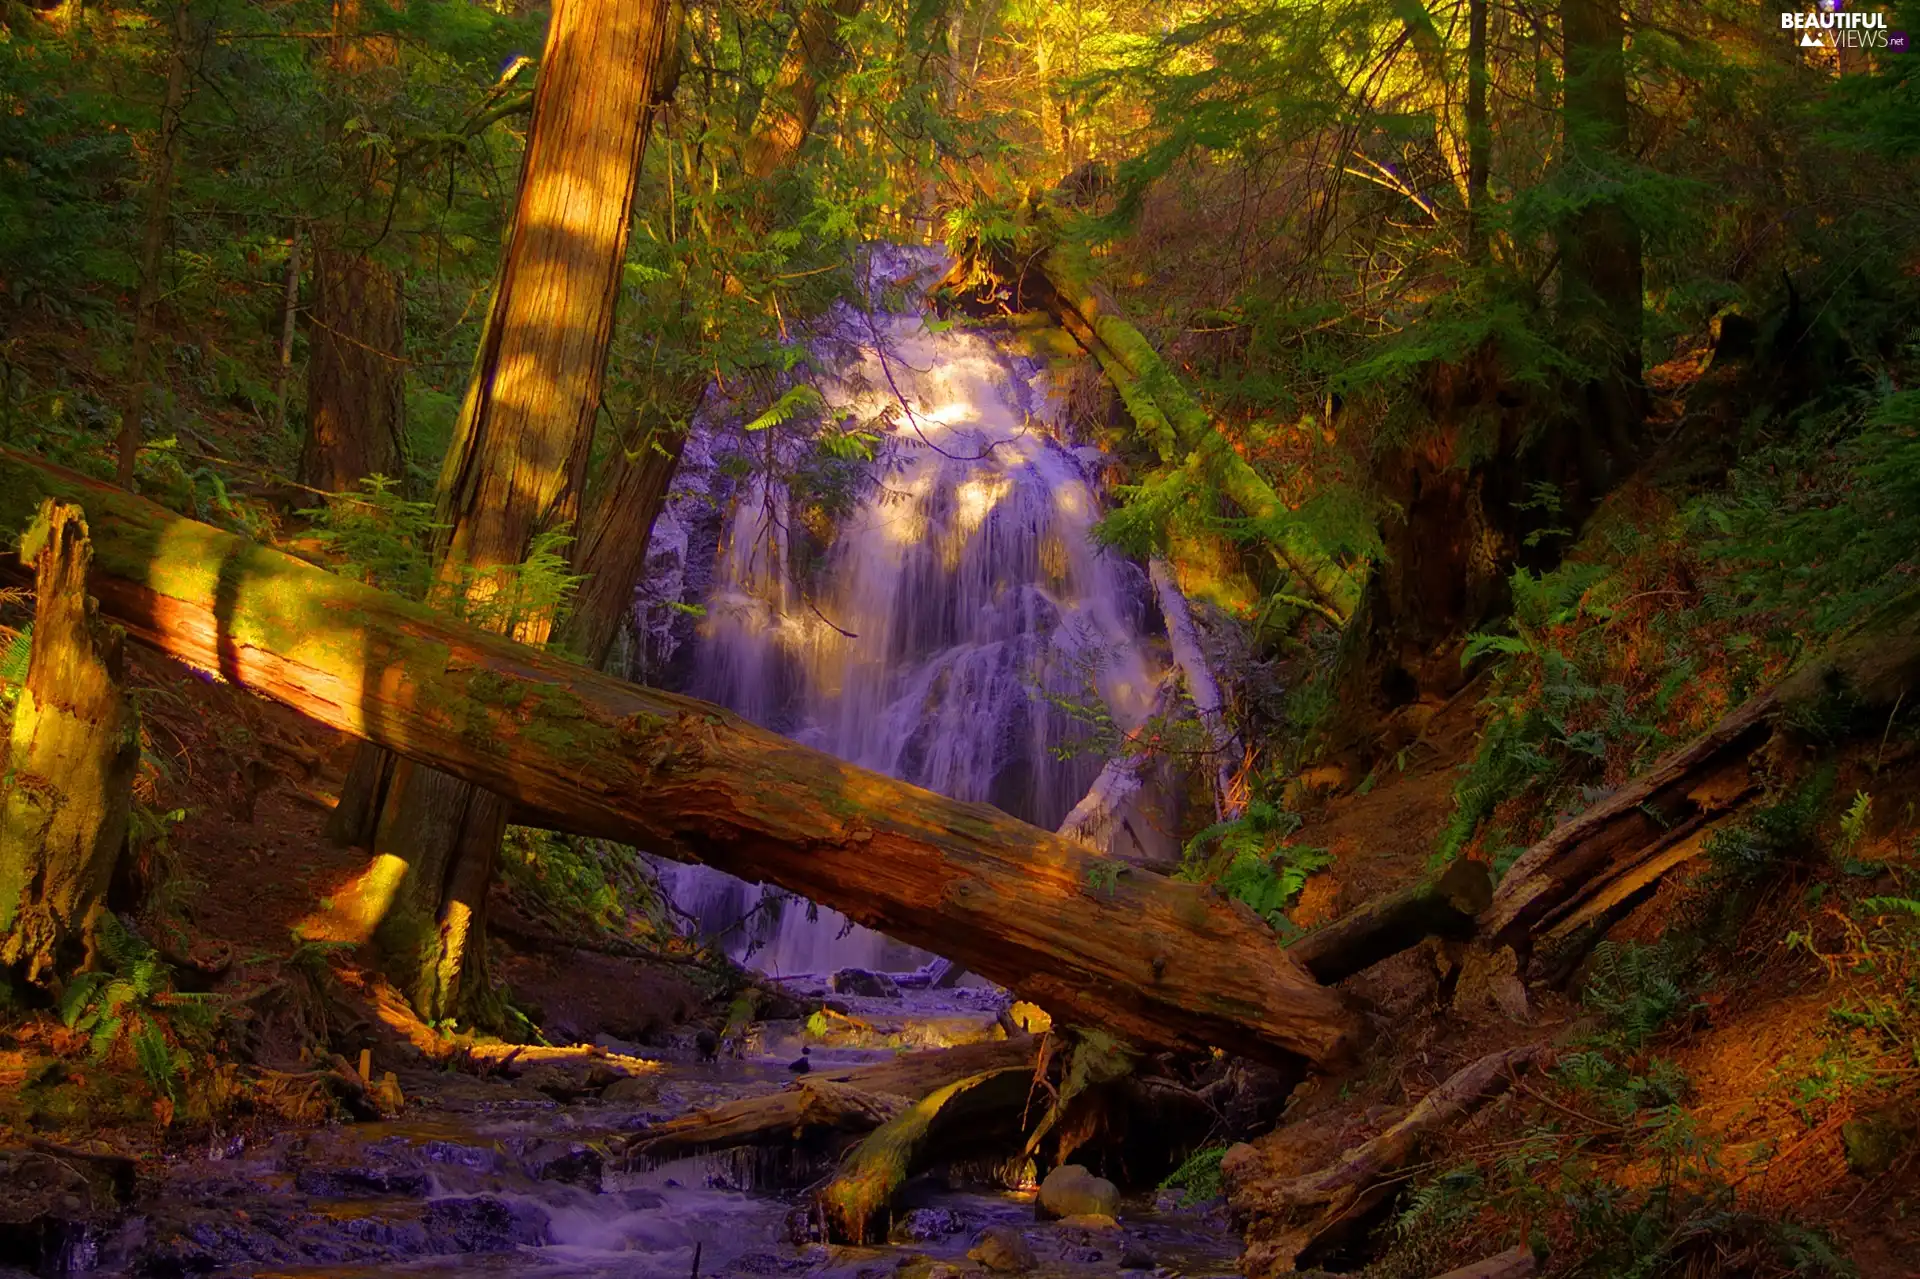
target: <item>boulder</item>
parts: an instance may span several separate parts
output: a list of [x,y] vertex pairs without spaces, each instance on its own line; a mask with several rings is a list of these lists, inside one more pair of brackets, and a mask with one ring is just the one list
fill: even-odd
[[993,1226],[982,1232],[968,1252],[967,1257],[991,1271],[1006,1274],[1016,1274],[1031,1270],[1038,1264],[1036,1255],[1019,1231],[1007,1226]]
[[832,988],[835,994],[896,999],[901,997],[899,987],[888,974],[857,968],[848,968],[837,971],[832,978]]
[[1083,1166],[1068,1164],[1053,1169],[1041,1184],[1036,1206],[1044,1216],[1060,1218],[1083,1216],[1116,1217],[1119,1200],[1118,1188],[1112,1182],[1094,1175]]

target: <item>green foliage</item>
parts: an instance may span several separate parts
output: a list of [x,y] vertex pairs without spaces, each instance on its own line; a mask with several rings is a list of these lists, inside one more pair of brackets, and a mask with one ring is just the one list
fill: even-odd
[[1732,825],[1719,828],[1707,838],[1705,849],[1712,871],[1724,885],[1737,889],[1752,886],[1784,866],[1808,861],[1817,848],[1816,832],[1820,818],[1831,796],[1836,772],[1829,764],[1815,771],[1806,781]]
[[33,623],[29,621],[7,641],[4,649],[0,651],[0,685],[8,686],[8,690],[16,690],[25,683],[31,658]]
[[312,534],[337,570],[372,585],[428,604],[480,626],[505,633],[534,618],[550,619],[549,630],[557,632],[581,577],[573,573],[565,551],[572,539],[566,529],[547,530],[535,536],[526,559],[519,565],[487,570],[464,565],[436,574],[433,559],[437,537],[446,527],[433,521],[433,503],[404,498],[396,482],[382,475],[362,480],[363,493],[337,496],[326,505],[301,511],[314,521]]
[[1230,1147],[1224,1145],[1214,1145],[1200,1148],[1187,1156],[1159,1185],[1160,1190],[1178,1190],[1182,1192],[1181,1204],[1185,1207],[1219,1198],[1224,1192],[1221,1164]]
[[1701,497],[1691,514],[1705,554],[1727,574],[1715,603],[1729,614],[1780,630],[1794,629],[1813,642],[1852,626],[1909,590],[1920,571],[1920,391],[1887,391],[1865,403],[1802,418],[1785,433],[1754,449],[1734,472],[1726,491]]
[[155,1092],[177,1103],[182,1100],[183,1074],[192,1059],[187,1046],[213,1025],[217,996],[177,992],[172,985],[172,971],[153,948],[109,914],[102,917],[95,938],[105,968],[76,975],[62,992],[58,1012],[65,1026],[89,1035],[92,1058],[103,1061],[122,1043],[130,1045],[135,1062]]
[[1333,864],[1334,858],[1324,849],[1291,845],[1284,840],[1302,825],[1300,816],[1267,801],[1255,799],[1239,818],[1207,827],[1192,838],[1185,847],[1180,877],[1192,880],[1212,879],[1220,892],[1251,907],[1269,925],[1284,932],[1292,929],[1284,914],[1312,874]]
[[432,578],[431,550],[435,534],[445,527],[433,521],[433,503],[404,498],[398,482],[382,475],[362,479],[362,493],[338,495],[323,506],[299,511],[313,521],[312,536],[332,562],[333,570],[410,599],[419,600],[426,597]]
[[1628,1049],[1638,1049],[1674,1023],[1702,1006],[1694,994],[1707,978],[1699,972],[1699,945],[1676,936],[1654,944],[1602,942],[1596,947],[1588,966],[1582,1001],[1606,1020],[1605,1038]]
[[606,841],[557,834],[532,828],[509,827],[501,847],[500,871],[509,895],[526,916],[542,921],[559,936],[574,936],[583,932],[638,942],[669,936],[672,932],[665,919],[665,904],[642,858],[629,848]]

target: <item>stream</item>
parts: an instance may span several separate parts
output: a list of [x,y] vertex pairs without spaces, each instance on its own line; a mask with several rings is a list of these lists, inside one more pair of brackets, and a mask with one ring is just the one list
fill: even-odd
[[[399,1073],[410,1102],[404,1119],[288,1132],[254,1144],[235,1139],[168,1167],[137,1213],[110,1233],[76,1235],[64,1250],[71,1271],[105,1276],[228,1275],[348,1276],[473,1274],[559,1278],[783,1275],[871,1279],[979,1273],[965,1255],[985,1228],[1008,1225],[1022,1234],[1034,1253],[1033,1274],[1087,1276],[1117,1274],[1230,1275],[1240,1247],[1217,1205],[1184,1206],[1174,1192],[1123,1199],[1118,1230],[1037,1220],[1032,1189],[1010,1191],[956,1169],[911,1182],[888,1245],[844,1248],[811,1241],[806,1190],[834,1166],[830,1150],[795,1144],[701,1155],[629,1170],[617,1154],[619,1138],[678,1114],[791,1083],[788,1066],[804,1040],[819,1068],[884,1059],[895,1047],[821,1045],[800,1022],[756,1023],[742,1057],[700,1063],[691,1045],[538,1064],[512,1079],[420,1070]],[[901,999],[842,997],[838,1000],[892,1044],[924,1034],[944,1041],[989,1035],[1000,998],[993,991],[905,992]]]

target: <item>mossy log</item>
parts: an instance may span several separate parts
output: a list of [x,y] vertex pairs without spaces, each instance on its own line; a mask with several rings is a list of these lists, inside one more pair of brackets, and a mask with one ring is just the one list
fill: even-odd
[[1359,583],[1288,519],[1288,509],[1267,481],[1243,458],[1143,335],[1089,279],[1086,267],[1057,247],[1041,257],[1037,280],[1020,282],[1022,295],[1031,294],[1098,362],[1137,425],[1166,464],[1187,466],[1209,474],[1236,507],[1268,533],[1279,555],[1318,609],[1339,622],[1351,615],[1359,600]]
[[627,1158],[662,1161],[697,1152],[792,1140],[807,1132],[868,1133],[895,1118],[923,1098],[964,1079],[1011,1069],[1030,1076],[1034,1069],[1039,1041],[1026,1037],[905,1054],[892,1060],[834,1070],[815,1070],[784,1090],[737,1100],[677,1117],[631,1135],[624,1150]]
[[143,643],[332,726],[480,786],[559,826],[776,884],[839,909],[858,922],[945,955],[1054,1012],[1058,1018],[1159,1047],[1215,1046],[1255,1057],[1345,1061],[1363,1034],[1358,1016],[1286,955],[1260,920],[1206,888],[1127,869],[983,804],[959,802],[847,763],[764,730],[717,706],[602,675],[9,450],[0,450],[0,525],[22,526],[44,496],[83,506],[95,536],[92,586],[103,610]]
[[1670,871],[1701,851],[1712,828],[1761,791],[1766,765],[1763,749],[1781,725],[1830,712],[1881,715],[1920,682],[1920,593],[1884,610],[1858,637],[1842,643],[1779,684],[1724,716],[1713,728],[1661,758],[1646,774],[1560,825],[1526,851],[1505,874],[1478,926],[1483,948],[1490,952],[1512,949],[1518,972],[1549,980],[1564,976],[1592,942]]
[[1492,873],[1485,863],[1461,858],[1435,878],[1366,903],[1290,944],[1287,951],[1323,984],[1333,984],[1405,950],[1433,935],[1463,940],[1474,932],[1476,916],[1487,908],[1493,897]]
[[1031,1063],[1021,1063],[975,1074],[946,1085],[921,1098],[868,1135],[843,1162],[839,1171],[815,1196],[832,1241],[855,1244],[884,1241],[889,1230],[892,1204],[909,1177],[936,1162],[1004,1152],[1020,1140],[1019,1122],[1036,1092]]
[[34,509],[25,497],[13,512],[17,529],[22,514],[34,513],[18,554],[32,571],[37,599],[28,673],[14,709],[8,758],[0,782],[0,972],[11,970],[30,983],[46,985],[90,962],[93,927],[127,836],[133,783],[140,752],[137,716],[123,692],[123,631],[103,621],[87,591],[88,569],[94,555],[82,509],[47,497]]

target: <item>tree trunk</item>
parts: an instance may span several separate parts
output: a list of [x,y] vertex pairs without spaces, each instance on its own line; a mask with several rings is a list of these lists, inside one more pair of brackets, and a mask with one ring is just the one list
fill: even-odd
[[780,67],[764,96],[743,161],[745,173],[755,181],[766,181],[792,161],[818,118],[822,88],[835,75],[841,54],[839,27],[857,16],[865,0],[815,0],[802,11]]
[[[369,475],[402,478],[405,458],[404,397],[405,355],[402,277],[370,257],[365,242],[378,238],[381,222],[348,211],[329,225],[316,226],[313,233],[311,331],[306,400],[307,428],[300,466],[301,481],[329,492],[352,492]],[[362,32],[361,0],[334,0],[329,71],[355,107],[382,91],[398,92],[398,47],[392,36]],[[349,174],[357,169],[363,200],[377,208],[392,199],[394,176],[382,151],[354,146],[338,117],[330,125],[331,143]]]
[[704,375],[669,386],[669,403],[686,407],[684,418],[660,420],[643,434],[637,449],[630,451],[617,441],[606,479],[589,505],[574,547],[574,569],[583,576],[560,642],[563,649],[596,669],[605,666],[624,620],[632,610],[635,589],[645,568],[653,528],[667,498],[706,380]]
[[1859,638],[1849,641],[1730,713],[1706,733],[1660,759],[1644,775],[1559,826],[1527,850],[1506,873],[1480,923],[1481,945],[1490,952],[1512,949],[1517,973],[1551,981],[1566,976],[1595,941],[1669,872],[1702,850],[1709,830],[1763,788],[1763,752],[1783,714],[1829,704],[1872,712],[1901,703],[1920,682],[1920,595],[1911,594],[1878,615]]
[[[440,581],[482,605],[506,589],[536,536],[574,521],[600,404],[601,384],[657,74],[672,37],[668,0],[562,0],[555,7],[536,90],[513,222],[463,410],[439,480],[439,521],[446,529]],[[506,806],[465,783],[418,766],[386,770],[363,763],[355,775],[383,795],[373,833],[374,861],[355,886],[336,896],[336,920],[359,934],[374,922],[394,972],[424,1019],[449,1019],[484,994],[484,894],[505,822]],[[551,616],[505,617],[498,624],[528,643],[546,642]],[[341,797],[349,813],[373,811],[365,793]]]
[[[651,423],[629,447],[623,442],[610,462],[609,474],[589,504],[574,550],[574,569],[584,578],[561,642],[566,649],[595,667],[604,665],[633,602],[634,590],[645,568],[652,528],[669,493],[690,426],[708,383],[704,372],[674,380],[656,391],[645,411]],[[778,72],[762,99],[742,163],[748,176],[764,183],[792,163],[818,119],[824,87],[835,74],[842,54],[838,27],[857,16],[865,0],[816,0],[801,13]],[[772,205],[762,203],[749,221],[762,230],[771,223]]]
[[288,253],[283,286],[282,319],[275,384],[275,432],[284,429],[286,423],[287,395],[297,323],[299,292],[302,268],[302,236],[300,226],[296,223],[288,239]]
[[377,474],[402,479],[404,464],[404,311],[401,277],[360,252],[341,246],[337,229],[316,228],[313,236],[311,321],[306,400],[307,429],[300,465],[301,481],[330,493],[357,491],[361,479]]
[[858,922],[942,954],[1018,992],[1068,1024],[1097,1026],[1145,1045],[1221,1047],[1255,1057],[1342,1061],[1356,1049],[1362,1026],[1337,995],[1312,981],[1252,913],[1204,888],[1117,865],[982,804],[962,803],[856,767],[763,730],[716,706],[606,677],[15,453],[0,449],[0,525],[19,521],[43,493],[84,504],[95,533],[95,589],[106,612],[164,652],[523,806],[562,826],[777,885],[839,909]]
[[[1123,827],[1121,816],[1145,789],[1144,771],[1153,758],[1148,752],[1121,750],[1108,761],[1085,795],[1065,817],[1055,833],[1099,854],[1137,865],[1148,865],[1143,844]],[[1172,672],[1160,682],[1145,719],[1149,723],[1170,711],[1177,682]]]
[[[10,970],[28,982],[43,985],[71,973],[91,958],[92,930],[127,835],[132,785],[140,754],[138,720],[121,687],[123,631],[103,621],[87,591],[87,575],[93,552],[82,510],[48,498],[20,543],[20,559],[34,571],[36,611],[28,673],[14,711],[8,759],[0,783],[0,973]],[[16,505],[7,526],[19,527]]]
[[1492,133],[1488,114],[1487,93],[1489,82],[1487,39],[1488,0],[1468,0],[1469,14],[1468,75],[1468,96],[1466,108],[1466,126],[1468,138],[1467,201],[1469,262],[1476,266],[1485,264],[1488,249],[1487,208],[1492,146]]
[[1244,797],[1236,793],[1234,782],[1240,765],[1244,762],[1244,749],[1227,719],[1224,699],[1203,651],[1199,630],[1171,568],[1164,558],[1155,557],[1150,564],[1150,578],[1163,614],[1175,663],[1185,677],[1187,690],[1213,753],[1211,779],[1217,821],[1235,821],[1245,808]]
[[1582,181],[1599,189],[1570,218],[1560,237],[1561,322],[1573,353],[1592,368],[1575,398],[1574,448],[1584,487],[1583,504],[1595,502],[1632,465],[1644,412],[1641,358],[1643,275],[1640,233],[1615,189],[1624,179],[1629,156],[1629,109],[1624,20],[1618,0],[1563,0],[1564,78],[1563,120],[1566,162]]
[[188,60],[193,31],[188,0],[175,0],[166,87],[146,193],[132,344],[129,361],[128,382],[117,443],[117,480],[123,488],[133,489],[135,466],[143,432],[143,417],[151,381],[151,357],[160,291],[161,260],[169,229],[174,170],[178,163],[183,135],[181,126],[191,71]]

